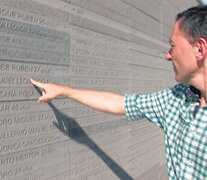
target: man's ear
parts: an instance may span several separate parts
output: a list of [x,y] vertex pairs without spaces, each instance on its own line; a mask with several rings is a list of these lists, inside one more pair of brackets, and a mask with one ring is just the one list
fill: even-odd
[[198,62],[199,63],[200,63],[206,58],[207,54],[207,40],[203,38],[199,38],[199,40],[198,38],[195,44],[195,49],[196,47],[195,52],[196,50],[195,54],[196,52],[196,58]]

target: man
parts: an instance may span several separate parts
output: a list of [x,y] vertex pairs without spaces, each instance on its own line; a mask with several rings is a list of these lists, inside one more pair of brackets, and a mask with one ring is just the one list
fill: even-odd
[[95,109],[116,114],[126,114],[130,120],[138,119],[144,117],[155,123],[163,129],[165,134],[166,155],[169,174],[169,179],[207,179],[207,108],[206,104],[207,100],[207,6],[199,6],[188,9],[182,13],[178,14],[175,25],[172,32],[170,42],[171,48],[166,57],[167,60],[172,62],[174,68],[176,81],[180,83],[173,88],[160,91],[156,93],[140,95],[138,94],[128,94],[124,96],[107,92],[95,91],[81,89],[77,89],[65,86],[54,84],[46,84],[31,80],[33,84],[43,89],[43,95],[37,100],[40,102],[48,102],[58,96],[66,96],[82,103]]

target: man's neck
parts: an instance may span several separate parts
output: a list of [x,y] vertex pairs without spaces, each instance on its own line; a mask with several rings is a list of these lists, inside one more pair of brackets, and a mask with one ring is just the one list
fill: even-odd
[[206,106],[207,102],[205,98],[201,97],[200,101],[201,99],[201,107],[202,107]]

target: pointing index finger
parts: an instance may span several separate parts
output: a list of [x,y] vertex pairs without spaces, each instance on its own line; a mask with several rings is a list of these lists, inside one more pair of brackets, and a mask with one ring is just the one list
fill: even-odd
[[34,80],[34,79],[31,78],[30,81],[32,84],[40,88],[44,88],[44,84]]

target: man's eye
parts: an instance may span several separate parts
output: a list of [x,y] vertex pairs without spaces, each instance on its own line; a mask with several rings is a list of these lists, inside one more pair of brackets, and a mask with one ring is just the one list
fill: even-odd
[[171,46],[171,50],[172,49],[176,46],[172,44],[169,46]]
[[168,52],[172,53],[173,51],[174,46],[171,46],[170,51]]
[[170,44],[171,48],[175,46],[174,44]]

